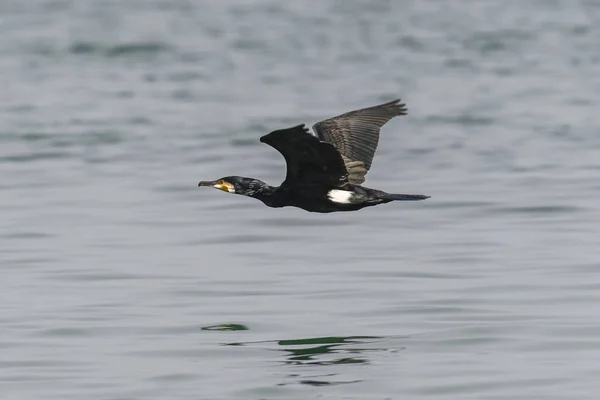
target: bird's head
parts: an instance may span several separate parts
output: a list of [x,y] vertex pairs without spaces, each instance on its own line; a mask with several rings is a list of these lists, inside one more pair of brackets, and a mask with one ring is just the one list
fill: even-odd
[[261,193],[264,189],[269,187],[263,182],[255,179],[236,176],[228,176],[212,181],[203,181],[199,182],[198,186],[212,187],[226,192],[231,193],[249,196],[253,196],[258,193]]

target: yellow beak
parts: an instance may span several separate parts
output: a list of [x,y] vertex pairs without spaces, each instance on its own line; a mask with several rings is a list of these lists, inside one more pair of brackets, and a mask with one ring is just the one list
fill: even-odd
[[235,190],[234,185],[233,185],[230,183],[222,181],[213,185],[214,188],[227,192],[231,193],[235,193]]

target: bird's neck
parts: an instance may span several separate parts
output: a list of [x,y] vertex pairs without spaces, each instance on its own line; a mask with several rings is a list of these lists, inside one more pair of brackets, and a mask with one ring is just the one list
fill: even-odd
[[249,188],[244,194],[249,197],[255,198],[259,200],[268,205],[274,201],[275,193],[277,188],[269,185],[259,180],[253,180]]

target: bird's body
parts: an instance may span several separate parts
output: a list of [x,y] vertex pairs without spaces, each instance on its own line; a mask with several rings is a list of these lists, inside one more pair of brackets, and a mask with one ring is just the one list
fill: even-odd
[[254,179],[252,183],[255,187],[260,185],[261,189],[256,191],[247,191],[245,195],[259,200],[269,207],[278,208],[289,206],[301,208],[307,211],[326,213],[338,211],[354,211],[364,207],[393,201],[383,192],[357,185],[349,184],[336,188],[318,184],[294,185],[282,185],[278,187],[269,186],[260,181]]
[[198,186],[212,186],[221,190],[258,199],[268,206],[277,208],[288,206],[298,207],[307,211],[325,213],[340,211],[352,211],[397,200],[423,200],[430,196],[418,195],[392,194],[362,186],[368,171],[378,143],[380,128],[394,116],[407,114],[405,105],[396,100],[381,105],[353,111],[341,115],[318,123],[313,126],[316,136],[311,135],[304,125],[274,131],[260,138],[261,142],[268,144],[276,149],[284,156],[287,167],[286,180],[278,187],[270,186],[258,179],[230,176],[214,181],[201,181]]

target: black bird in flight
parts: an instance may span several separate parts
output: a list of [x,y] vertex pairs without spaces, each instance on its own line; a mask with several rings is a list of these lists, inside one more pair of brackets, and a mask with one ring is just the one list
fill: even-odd
[[257,179],[235,176],[229,176],[213,181],[201,181],[198,186],[210,186],[227,192],[255,198],[270,207],[295,206],[311,212],[328,213],[338,211],[353,211],[367,207],[399,200],[424,200],[431,196],[412,194],[392,194],[361,186],[370,167],[378,144],[381,127],[395,116],[407,114],[406,106],[398,99],[391,102],[350,112],[316,123],[313,127],[316,136],[310,134],[304,124],[289,128],[274,131],[260,138],[261,142],[270,145],[281,153],[285,159],[287,166],[286,178],[279,187],[273,187]]

